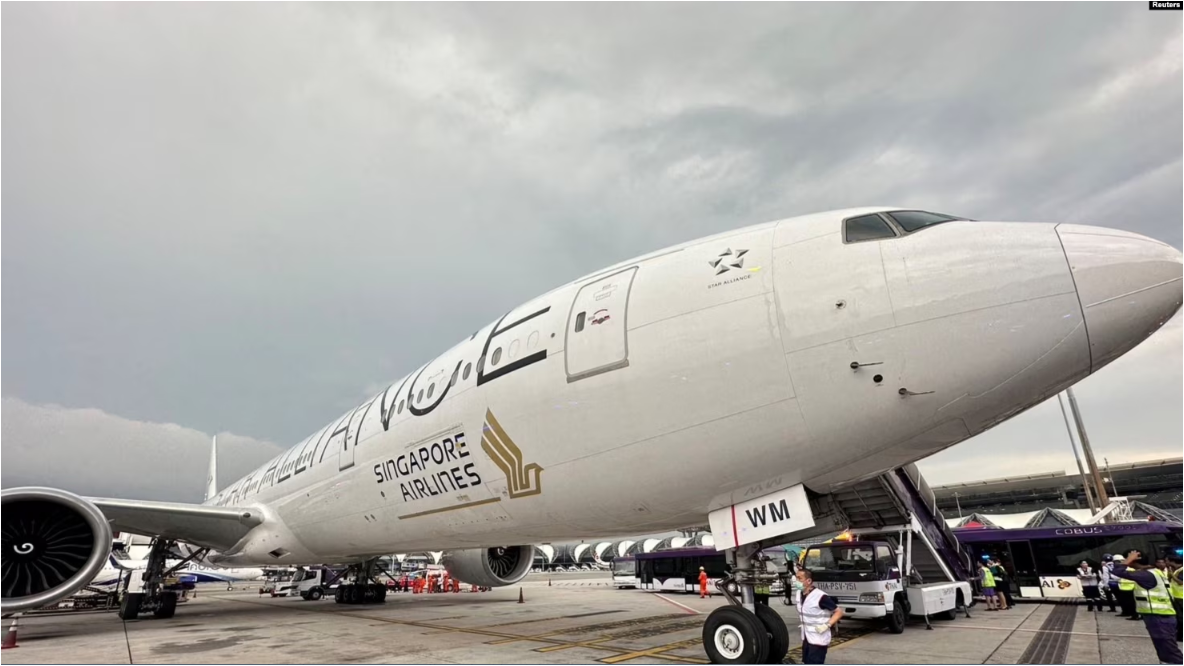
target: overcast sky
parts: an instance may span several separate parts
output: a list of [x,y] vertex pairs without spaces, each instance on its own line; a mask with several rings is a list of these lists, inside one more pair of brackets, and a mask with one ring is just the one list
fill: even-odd
[[[167,499],[200,499],[208,433],[229,433],[223,482],[286,447],[527,298],[613,262],[698,236],[822,209],[881,203],[911,205],[982,219],[1069,221],[1129,229],[1182,246],[1181,18],[1137,4],[555,5],[16,4],[5,3],[2,23],[3,151],[3,485],[52,482],[81,492]],[[1181,455],[1181,328],[1179,321],[1078,389],[1092,441],[1111,462]],[[1055,401],[926,463],[933,484],[1073,466]]]

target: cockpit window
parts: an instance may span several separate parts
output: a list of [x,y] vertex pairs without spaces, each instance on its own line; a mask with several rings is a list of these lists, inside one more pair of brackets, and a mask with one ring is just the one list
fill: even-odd
[[896,237],[896,233],[884,219],[878,215],[872,214],[848,219],[845,223],[845,239],[848,243]]
[[923,211],[896,211],[887,213],[905,232],[913,232],[922,228],[945,222],[966,219],[956,217]]

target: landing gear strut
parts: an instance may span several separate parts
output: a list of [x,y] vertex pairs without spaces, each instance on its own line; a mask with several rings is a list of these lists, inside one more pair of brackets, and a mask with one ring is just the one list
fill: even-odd
[[352,582],[340,584],[334,591],[334,602],[341,604],[359,604],[384,603],[387,592],[385,584],[378,583],[375,577],[379,572],[387,573],[385,569],[380,565],[377,558],[373,558],[364,562],[350,565],[335,578],[326,583],[324,587],[329,587],[338,580],[347,580]]
[[782,618],[767,605],[756,603],[755,586],[768,586],[777,579],[777,575],[766,571],[763,566],[757,566],[753,558],[759,550],[759,544],[750,544],[728,550],[727,557],[732,569],[731,575],[717,583],[717,587],[729,602],[728,606],[718,608],[709,615],[703,629],[703,644],[710,661],[719,664],[781,664],[789,649],[789,632]]
[[[135,619],[140,613],[151,612],[155,618],[166,619],[174,616],[179,594],[174,587],[176,580],[172,578],[174,573],[192,560],[202,557],[209,549],[200,549],[183,558],[176,550],[176,540],[157,538],[152,541],[145,570],[132,570],[125,580],[119,615],[124,620]],[[181,560],[171,568],[166,568],[166,560],[170,557],[177,557]]]

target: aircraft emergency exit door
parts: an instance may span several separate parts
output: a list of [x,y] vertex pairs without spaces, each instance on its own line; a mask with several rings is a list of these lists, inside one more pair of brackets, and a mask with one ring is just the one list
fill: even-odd
[[631,267],[584,285],[577,293],[568,319],[565,342],[566,373],[569,382],[628,366],[628,351],[626,322],[629,293],[637,267]]

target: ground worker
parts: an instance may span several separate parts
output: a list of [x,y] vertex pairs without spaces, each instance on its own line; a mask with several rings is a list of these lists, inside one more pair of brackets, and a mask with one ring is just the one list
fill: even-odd
[[[1140,619],[1135,606],[1134,592],[1137,586],[1134,581],[1115,575],[1118,579],[1117,595],[1121,610],[1120,616],[1127,617],[1128,620],[1136,620]],[[1115,572],[1119,566],[1126,567],[1123,558],[1115,558],[1114,563],[1114,568]],[[1128,554],[1134,551],[1127,551]]]
[[[755,603],[767,606],[770,594],[770,586],[768,580],[759,580],[754,585],[754,599]],[[769,557],[764,555],[760,555],[756,558],[755,567],[759,572],[768,573],[769,567]]]
[[699,578],[698,576],[700,591],[700,598],[706,598],[710,596],[708,589],[708,576],[705,569],[702,565],[699,569]]
[[988,611],[999,611],[998,600],[996,594],[996,585],[993,573],[988,566],[987,562],[980,562],[980,575],[984,597]]
[[832,638],[832,630],[843,615],[843,610],[838,607],[834,599],[813,586],[812,572],[804,568],[799,568],[796,577],[802,585],[802,600],[798,608],[802,641],[802,664],[824,664],[829,645]]
[[1102,556],[1103,562],[1100,571],[1100,591],[1106,601],[1109,605],[1111,612],[1118,612],[1116,606],[1116,595],[1118,580],[1112,573],[1113,566],[1112,557],[1109,553]]
[[1184,628],[1184,611],[1182,611],[1182,595],[1184,595],[1184,586],[1182,586],[1181,577],[1182,573],[1181,560],[1177,558],[1170,562],[1172,569],[1169,579],[1169,589],[1172,601],[1172,604],[1176,614],[1176,641],[1181,642],[1184,638],[1182,638],[1182,628]]
[[1076,572],[1076,575],[1083,591],[1083,595],[1087,601],[1087,611],[1101,611],[1101,601],[1098,586],[1098,578],[1096,573],[1086,560],[1082,560]]
[[1177,615],[1172,603],[1167,578],[1161,571],[1153,567],[1138,570],[1136,563],[1141,554],[1136,550],[1131,550],[1124,560],[1115,564],[1113,572],[1118,577],[1136,583],[1136,588],[1133,593],[1136,612],[1143,620],[1156,651],[1160,664],[1181,664],[1184,659],[1176,639]]
[[992,559],[988,561],[988,566],[995,580],[997,596],[997,600],[1001,610],[1007,610],[1012,607],[1012,603],[1006,571],[998,559]]

